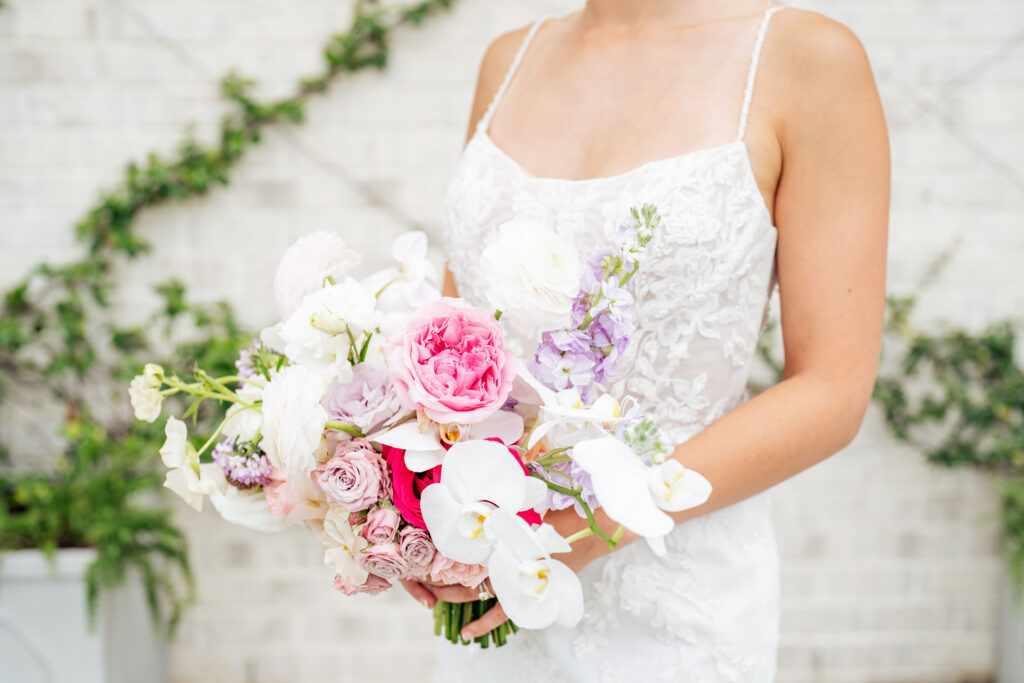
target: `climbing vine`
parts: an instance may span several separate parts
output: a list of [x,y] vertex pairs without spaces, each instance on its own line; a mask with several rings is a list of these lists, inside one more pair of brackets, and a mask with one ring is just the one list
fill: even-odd
[[[186,372],[196,360],[205,368],[228,368],[248,338],[225,303],[199,307],[189,302],[183,283],[172,281],[156,286],[161,305],[143,325],[119,326],[110,311],[118,263],[147,254],[150,245],[135,229],[137,218],[146,210],[168,202],[193,199],[229,183],[231,171],[272,125],[301,123],[309,99],[325,92],[345,74],[385,68],[394,31],[404,25],[417,25],[451,6],[455,0],[426,0],[398,8],[384,8],[372,0],[356,1],[349,30],[334,35],[323,48],[323,69],[299,82],[291,95],[265,103],[254,96],[254,81],[231,73],[220,82],[223,96],[233,104],[212,144],[187,136],[169,157],[152,153],[144,161],[129,163],[119,184],[105,191],[74,228],[85,252],[80,260],[64,265],[42,264],[31,269],[23,279],[4,293],[0,311],[0,404],[12,391],[41,390],[63,405],[63,449],[46,472],[22,472],[7,466],[0,476],[0,551],[34,547],[52,553],[59,547],[96,547],[99,556],[86,574],[90,610],[94,612],[100,589],[120,584],[131,570],[140,574],[155,623],[173,627],[192,592],[187,547],[167,508],[156,507],[146,498],[162,484],[152,462],[162,440],[160,430],[117,415],[101,420],[91,408],[98,387],[106,387],[119,407],[124,405],[123,381],[136,371],[140,358],[163,358],[162,364]],[[210,409],[197,417],[196,439],[213,418]],[[171,331],[181,326],[193,332],[182,340]],[[9,458],[9,444],[0,443],[0,459]]]

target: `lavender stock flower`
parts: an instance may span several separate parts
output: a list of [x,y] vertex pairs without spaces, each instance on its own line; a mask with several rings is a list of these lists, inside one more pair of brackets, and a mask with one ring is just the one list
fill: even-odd
[[269,484],[271,480],[272,467],[266,455],[262,453],[243,454],[235,451],[233,440],[225,439],[217,444],[213,449],[211,454],[214,463],[222,468],[228,480],[239,488],[246,489]]

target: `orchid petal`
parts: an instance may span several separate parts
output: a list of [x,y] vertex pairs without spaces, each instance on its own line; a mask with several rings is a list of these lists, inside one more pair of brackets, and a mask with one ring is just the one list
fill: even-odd
[[663,556],[667,553],[664,536],[647,536],[645,539],[653,553],[657,556]]
[[471,440],[454,444],[447,452],[441,478],[441,482],[461,504],[476,501],[488,501],[499,507],[515,512],[523,510],[527,491],[527,478],[518,462],[505,445],[492,441]]
[[524,422],[521,416],[511,411],[499,410],[483,421],[471,426],[471,435],[476,439],[497,438],[507,445],[514,445],[522,437],[524,429]]
[[467,538],[459,533],[458,522],[464,506],[453,497],[446,487],[440,484],[432,484],[423,491],[421,497],[421,511],[434,545],[442,554],[455,561],[472,564],[486,562],[491,553],[491,542],[485,532],[474,538]]
[[550,571],[550,595],[548,599],[558,603],[560,608],[556,621],[561,625],[568,628],[575,627],[582,618],[584,610],[584,602],[582,586],[578,577],[568,566],[557,560],[549,559],[547,563]]
[[403,450],[410,450],[429,451],[443,448],[436,431],[433,427],[427,431],[421,431],[418,423],[414,421],[409,421],[392,428],[375,433],[367,437],[367,440]]
[[446,451],[442,448],[434,450],[408,450],[405,452],[404,461],[407,468],[412,472],[423,472],[431,469],[443,463]]
[[511,552],[504,548],[498,548],[492,555],[488,564],[488,569],[490,582],[507,616],[519,627],[529,629],[542,629],[554,623],[559,616],[560,606],[557,600],[541,598],[523,592],[520,585],[520,571],[521,561]]
[[526,478],[526,492],[523,503],[523,509],[534,508],[541,504],[547,496],[548,488],[544,481],[537,477],[530,476]]
[[613,437],[603,437],[579,442],[573,448],[572,456],[575,462],[591,476],[594,492],[606,514],[613,519],[632,531],[643,536],[664,536],[674,527],[673,519],[659,509],[652,497],[648,483],[647,469],[637,455],[627,446]]
[[705,477],[697,472],[685,467],[678,460],[668,459],[659,466],[648,469],[648,486],[656,504],[661,509],[672,512],[686,510],[700,505],[707,501],[712,491],[712,486]]

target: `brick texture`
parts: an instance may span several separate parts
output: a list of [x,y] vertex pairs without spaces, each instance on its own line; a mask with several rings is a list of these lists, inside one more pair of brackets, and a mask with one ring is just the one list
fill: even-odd
[[[63,261],[79,253],[70,228],[102,189],[116,182],[124,164],[153,150],[170,151],[190,125],[198,137],[210,136],[223,109],[215,80],[232,67],[260,79],[261,94],[280,94],[319,65],[321,44],[350,15],[347,3],[336,0],[8,0],[0,17],[0,285],[10,284],[37,260]],[[174,275],[187,280],[202,299],[228,298],[254,329],[272,318],[270,273],[285,245],[313,229],[339,230],[355,247],[372,253],[414,216],[439,241],[442,193],[461,148],[479,58],[491,38],[544,12],[569,10],[578,4],[564,0],[463,0],[452,14],[397,36],[389,73],[357,75],[311,105],[306,125],[274,129],[238,168],[230,187],[199,200],[144,213],[137,227],[155,245],[152,257],[123,266],[117,304],[124,317],[144,316],[154,301],[147,285]],[[954,682],[991,673],[994,663],[1001,568],[990,518],[995,503],[989,480],[968,473],[940,471],[889,439],[878,414],[870,412],[861,434],[847,450],[777,488],[774,501],[784,571],[780,683]],[[1024,114],[1024,6],[1017,0],[936,1],[816,0],[796,4],[842,20],[862,38],[872,61],[889,120],[894,162],[890,287],[896,293],[912,288],[938,254],[952,249],[951,263],[921,300],[922,318],[976,327],[999,317],[1024,315],[1024,233],[1018,227],[1024,203],[1024,136],[1018,124]],[[167,658],[174,682],[397,681],[432,673],[429,615],[397,590],[377,600],[347,599],[330,590],[315,542],[301,529],[270,538],[228,526],[210,511],[198,515],[180,505],[178,519],[190,534],[200,594]],[[391,198],[393,209],[384,211],[366,200],[366,187]]]

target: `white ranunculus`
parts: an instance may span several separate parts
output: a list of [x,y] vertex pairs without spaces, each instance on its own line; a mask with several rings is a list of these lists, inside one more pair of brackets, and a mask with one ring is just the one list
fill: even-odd
[[574,245],[568,240],[555,233],[552,227],[532,220],[515,219],[500,225],[496,240],[483,250],[480,263],[481,271],[486,273],[489,285],[485,296],[491,306],[509,316],[509,321],[518,327],[535,330],[549,330],[563,328],[570,322],[572,303],[579,291],[583,267]]
[[164,486],[176,494],[197,511],[201,511],[203,497],[223,493],[227,485],[225,476],[220,467],[212,463],[200,464],[198,455],[187,439],[187,430],[184,423],[171,416],[165,426],[165,442],[159,451],[163,462],[169,468],[165,478]]
[[551,553],[570,552],[570,545],[548,523],[532,529],[522,518],[503,510],[497,510],[484,523],[485,531],[496,545],[487,565],[491,584],[507,616],[520,627],[530,629],[543,629],[556,622],[570,628],[576,625],[583,615],[583,597],[581,583],[573,571],[565,564],[550,557]]
[[318,370],[327,382],[334,380],[344,383],[351,379],[351,367],[348,358],[353,339],[358,347],[364,342],[364,331],[373,333],[380,324],[381,314],[375,309],[376,301],[373,295],[352,278],[345,278],[336,284],[326,287],[307,296],[299,307],[284,323],[278,331],[285,355],[294,362]]
[[265,494],[260,490],[256,489],[242,490],[230,485],[222,492],[216,492],[210,496],[211,502],[224,519],[230,523],[246,527],[258,531],[268,533],[277,532],[288,526],[288,520],[271,517]]
[[323,521],[321,539],[326,549],[324,556],[324,564],[347,581],[359,586],[368,578],[368,571],[358,563],[358,557],[368,545],[367,539],[355,534],[348,522],[350,512],[341,505],[331,504]]
[[504,509],[514,514],[539,504],[546,494],[546,486],[540,479],[525,475],[519,463],[505,445],[493,441],[471,440],[453,444],[445,456],[440,482],[426,487],[421,496],[422,515],[436,548],[447,557],[458,562],[473,564],[485,562],[491,553],[492,544],[484,528],[484,521],[497,509]]
[[159,390],[159,382],[154,386],[151,380],[144,375],[137,375],[131,380],[129,388],[129,396],[136,418],[150,423],[154,422],[160,414],[163,398]]
[[233,404],[226,413],[226,421],[222,429],[222,434],[227,437],[241,441],[250,441],[254,439],[262,426],[262,414],[260,408],[254,404],[262,399],[263,387],[248,381],[236,392],[245,405],[239,403]]
[[275,374],[264,389],[262,403],[263,420],[261,445],[276,472],[293,486],[301,488],[312,483],[309,474],[318,464],[314,453],[320,444],[328,414],[320,402],[325,389],[323,379],[305,367],[297,365],[288,367]]
[[324,231],[317,231],[297,240],[284,254],[276,272],[274,284],[276,302],[281,319],[287,319],[298,309],[305,297],[323,287],[329,278],[338,281],[360,262],[361,256],[347,247],[338,235]]

